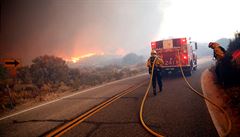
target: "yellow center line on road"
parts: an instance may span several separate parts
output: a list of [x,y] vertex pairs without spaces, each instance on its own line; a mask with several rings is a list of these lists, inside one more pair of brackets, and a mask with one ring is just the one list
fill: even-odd
[[60,127],[46,135],[46,137],[59,136],[63,135],[65,133],[74,127],[78,125],[83,122],[83,121],[99,111],[111,104],[118,99],[127,94],[135,90],[145,84],[145,80],[144,82],[139,83],[128,88],[124,90],[120,93],[105,101],[96,106],[82,115],[76,118],[64,125]]

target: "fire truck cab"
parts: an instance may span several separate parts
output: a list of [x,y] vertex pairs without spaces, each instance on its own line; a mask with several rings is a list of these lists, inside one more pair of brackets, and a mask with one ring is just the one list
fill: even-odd
[[180,66],[181,66],[186,76],[191,76],[193,70],[196,70],[197,66],[197,56],[195,52],[195,51],[197,48],[197,43],[192,41],[190,41],[186,38],[172,38],[174,39],[169,39],[151,42],[151,48],[156,51],[158,56],[162,58],[164,62],[163,69],[163,73],[169,73],[180,72]]

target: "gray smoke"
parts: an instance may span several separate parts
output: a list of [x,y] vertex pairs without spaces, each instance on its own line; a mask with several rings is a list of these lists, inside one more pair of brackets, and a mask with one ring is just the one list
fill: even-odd
[[0,57],[12,57],[21,58],[23,62],[28,63],[35,57],[46,54],[65,57],[81,55],[91,52],[103,52],[109,54],[115,54],[118,49],[123,49],[126,53],[135,52],[141,52],[147,48],[150,42],[158,33],[163,17],[163,9],[168,6],[167,0],[112,0],[114,1],[103,0],[99,1],[95,0],[75,0],[71,1],[65,0],[25,0],[17,1],[6,0],[1,2],[1,20]]

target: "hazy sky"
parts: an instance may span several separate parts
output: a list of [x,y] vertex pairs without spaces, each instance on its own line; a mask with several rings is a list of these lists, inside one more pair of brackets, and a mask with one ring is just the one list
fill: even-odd
[[0,57],[12,57],[19,58],[25,62],[30,62],[34,57],[46,54],[59,56],[66,59],[77,58],[83,56],[98,54],[112,54],[123,55],[130,52],[134,52],[141,53],[149,51],[151,41],[171,37],[192,37],[193,40],[206,42],[214,40],[224,37],[232,37],[234,32],[240,29],[240,20],[237,9],[240,4],[237,0],[100,0],[14,0],[1,1],[1,20]]
[[210,41],[215,41],[222,37],[231,38],[234,36],[234,32],[240,31],[240,23],[239,12],[240,0],[170,0],[170,6],[164,10],[164,14],[163,21],[159,35],[163,37],[163,38],[171,36],[175,37],[188,36],[197,41],[209,42]]

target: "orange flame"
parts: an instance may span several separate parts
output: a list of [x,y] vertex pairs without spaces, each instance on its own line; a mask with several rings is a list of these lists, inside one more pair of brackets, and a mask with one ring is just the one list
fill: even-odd
[[96,55],[104,55],[104,53],[103,52],[98,54],[96,53],[92,53],[94,52],[86,54],[85,54],[81,56],[78,56],[70,57],[70,59],[65,59],[66,61],[75,63],[82,59]]

